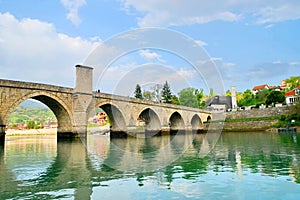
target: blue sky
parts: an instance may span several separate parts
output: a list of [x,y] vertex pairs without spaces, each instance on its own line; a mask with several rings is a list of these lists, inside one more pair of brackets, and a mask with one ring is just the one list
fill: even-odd
[[[7,79],[31,81],[73,87],[75,79],[75,65],[84,63],[89,55],[96,49],[98,45],[125,32],[140,28],[155,27],[171,30],[190,38],[199,44],[215,64],[222,78],[222,84],[227,91],[234,84],[239,92],[260,84],[279,85],[280,81],[291,76],[299,75],[300,63],[300,1],[296,0],[243,0],[229,0],[225,1],[215,0],[206,1],[202,0],[144,0],[37,0],[0,0],[0,78]],[[94,89],[99,88],[105,92],[116,92],[123,95],[131,95],[137,82],[147,87],[152,84],[161,83],[168,79],[175,94],[182,87],[189,87],[204,88],[206,92],[210,86],[205,79],[214,77],[200,77],[189,63],[170,52],[154,48],[150,49],[146,48],[127,53],[110,64],[110,68],[99,83],[99,74],[95,74]],[[125,85],[127,79],[127,89],[126,91],[118,85]],[[150,71],[152,63],[155,70]]]

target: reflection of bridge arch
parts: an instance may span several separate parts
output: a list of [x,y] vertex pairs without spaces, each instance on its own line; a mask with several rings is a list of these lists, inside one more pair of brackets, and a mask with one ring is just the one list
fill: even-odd
[[143,122],[145,127],[145,130],[148,131],[160,131],[161,129],[161,123],[159,118],[157,114],[153,109],[149,108],[146,108],[142,110],[138,116],[138,119],[136,120]]
[[173,113],[172,114],[169,119],[170,130],[184,130],[185,128],[185,126],[183,118],[181,115],[181,113],[180,115],[177,111]]
[[63,100],[52,93],[50,92],[44,91],[41,91],[37,92],[33,92],[19,97],[13,102],[9,105],[7,107],[8,109],[3,113],[5,113],[3,119],[2,119],[4,124],[7,124],[10,114],[15,110],[18,105],[27,100],[31,98],[39,101],[47,106],[53,112],[56,117],[58,124],[58,131],[57,129],[58,134],[63,133],[71,133],[73,132],[72,128],[74,123],[73,122],[73,117],[71,109]]
[[111,130],[114,131],[126,131],[126,125],[124,116],[121,110],[119,107],[113,104],[109,103],[104,103],[97,106],[97,108],[99,108],[103,109],[108,116],[110,120],[111,126]]
[[200,130],[202,127],[202,122],[200,117],[196,114],[192,117],[191,121],[192,129],[193,130]]

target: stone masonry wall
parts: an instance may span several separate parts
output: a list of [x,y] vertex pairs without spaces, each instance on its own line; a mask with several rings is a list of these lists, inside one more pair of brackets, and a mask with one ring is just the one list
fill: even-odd
[[275,116],[279,116],[285,114],[287,114],[289,111],[289,107],[287,106],[283,107],[276,107],[261,109],[243,110],[242,111],[228,112],[226,113],[226,117],[227,119],[246,118],[251,118],[264,117]]

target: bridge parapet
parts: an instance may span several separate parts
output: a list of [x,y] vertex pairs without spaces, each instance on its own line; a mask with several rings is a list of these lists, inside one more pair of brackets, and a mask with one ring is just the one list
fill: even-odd
[[67,93],[71,94],[73,92],[73,88],[64,87],[52,85],[44,84],[40,83],[26,82],[22,81],[8,80],[0,79],[0,87],[9,88],[28,89],[37,90],[50,91],[54,92]]

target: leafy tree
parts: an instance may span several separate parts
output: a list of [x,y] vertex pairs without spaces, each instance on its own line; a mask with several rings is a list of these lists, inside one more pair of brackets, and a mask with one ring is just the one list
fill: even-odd
[[170,87],[167,81],[166,81],[164,85],[163,86],[161,94],[162,94],[162,98],[165,103],[171,103],[172,95]]
[[200,109],[204,109],[206,105],[206,101],[201,101],[200,105],[199,106]]
[[153,93],[149,91],[144,91],[143,94],[144,99],[152,101],[153,99]]
[[197,108],[198,106],[197,99],[195,93],[195,89],[193,88],[185,88],[183,89],[178,93],[179,97],[180,104],[185,106]]
[[255,105],[254,95],[253,94],[251,90],[250,89],[246,89],[248,90],[245,90],[243,94],[242,93],[242,97],[241,100],[238,101],[238,105],[241,106],[248,106]]
[[35,125],[35,122],[31,120],[32,121],[28,121],[27,124],[27,129],[34,129]]
[[269,89],[265,89],[267,88],[263,89],[257,92],[255,96],[256,100],[259,102],[264,103],[266,101],[267,97],[269,94],[270,93]]
[[173,95],[171,99],[171,104],[180,105],[180,103],[179,98],[175,95]]
[[277,91],[271,91],[268,95],[266,100],[266,104],[269,105],[273,103],[283,103],[285,100],[285,96],[283,92]]
[[135,93],[135,98],[142,99],[143,99],[141,88],[139,84],[137,84],[135,90],[134,95]]
[[204,106],[202,106],[203,102],[202,104],[201,100],[204,96],[203,89],[197,90],[199,89],[195,89],[195,95],[197,100],[197,104],[199,108],[204,108]]
[[291,90],[298,86],[300,83],[300,76],[293,76],[288,79],[286,79],[286,83],[289,91],[290,90]]
[[162,85],[160,84],[156,84],[152,87],[150,88],[153,90],[152,94],[153,92],[153,96],[154,100],[160,102],[161,100],[161,93]]
[[231,91],[229,90],[227,90],[225,96],[232,96]]

